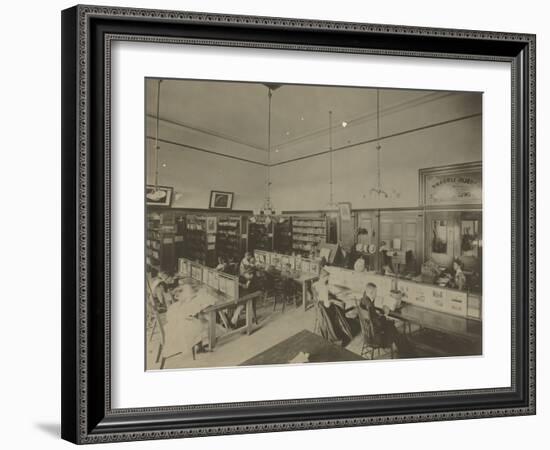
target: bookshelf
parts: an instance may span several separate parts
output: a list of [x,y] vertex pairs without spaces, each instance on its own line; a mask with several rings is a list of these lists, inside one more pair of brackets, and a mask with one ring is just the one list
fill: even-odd
[[184,255],[187,258],[193,261],[206,265],[213,264],[214,260],[214,251],[213,253],[214,242],[210,242],[213,236],[215,242],[215,236],[207,233],[206,215],[187,215],[185,222],[185,234],[183,243]]
[[293,217],[292,222],[292,251],[302,255],[309,255],[311,251],[317,249],[319,243],[326,243],[327,233],[327,224],[325,218],[313,217]]
[[252,252],[255,250],[262,250],[269,251],[273,250],[273,221],[270,217],[268,221],[266,216],[254,216],[249,219],[248,226],[248,251]]
[[246,233],[246,223],[241,216],[228,215],[226,216],[219,216],[217,222],[217,229],[215,237],[215,248],[217,257],[223,257],[228,261],[234,260],[236,263],[241,259],[244,251],[243,244],[242,235]]
[[176,227],[174,215],[172,212],[162,212],[152,211],[147,213],[146,242],[146,263],[148,267],[166,271],[171,273],[175,271],[177,262],[175,245]]
[[287,254],[292,253],[292,221],[291,217],[280,217],[275,220],[274,229],[273,250],[280,253]]

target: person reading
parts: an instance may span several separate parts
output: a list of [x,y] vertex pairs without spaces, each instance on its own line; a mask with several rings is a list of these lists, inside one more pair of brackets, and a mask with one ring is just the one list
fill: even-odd
[[377,294],[377,287],[373,282],[367,283],[361,300],[359,306],[364,312],[363,316],[365,316],[371,321],[374,331],[381,345],[388,348],[395,345],[400,356],[403,357],[414,357],[414,352],[412,345],[408,339],[399,333],[393,321],[389,319],[383,314],[379,312],[375,306],[375,301]]

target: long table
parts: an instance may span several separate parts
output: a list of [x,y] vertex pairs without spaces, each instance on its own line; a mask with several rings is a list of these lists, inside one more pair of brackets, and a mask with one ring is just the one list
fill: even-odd
[[[403,302],[400,308],[394,311],[389,312],[389,316],[407,323],[414,323],[421,326],[421,327],[438,331],[474,341],[481,339],[482,327],[482,322],[478,320],[460,316],[453,315],[445,312],[433,310],[428,308]],[[330,289],[331,293],[344,303],[348,308],[355,306],[362,296],[359,292],[345,286],[334,285]]]
[[242,366],[273,364],[287,364],[301,352],[309,354],[309,362],[332,362],[355,361],[365,360],[359,355],[325,340],[322,337],[307,330],[303,330],[264,351],[240,364]]
[[421,327],[449,334],[472,341],[477,341],[481,339],[482,333],[482,322],[478,320],[461,317],[442,312],[432,310],[419,306],[403,303],[401,307],[395,311],[390,311],[389,316],[409,323],[414,323],[420,325]]
[[245,304],[245,316],[246,320],[244,326],[233,330],[229,333],[240,332],[245,332],[250,335],[254,330],[253,317],[254,306],[252,302],[256,301],[262,294],[260,290],[252,293],[236,299],[226,298],[220,296],[220,301],[205,308],[201,313],[207,315],[209,318],[209,328],[208,332],[209,344],[209,351],[213,351],[216,344],[217,337],[216,334],[216,314],[222,312],[230,308],[235,308],[242,304]]
[[[290,272],[289,277],[296,283],[300,284],[302,292],[302,303],[304,311],[308,308],[307,302],[308,292],[310,292],[312,283],[318,280],[319,276],[316,274],[294,270]],[[273,269],[269,270],[262,266],[261,264],[256,267],[267,273],[273,273],[274,270],[278,275],[282,272],[278,269]]]

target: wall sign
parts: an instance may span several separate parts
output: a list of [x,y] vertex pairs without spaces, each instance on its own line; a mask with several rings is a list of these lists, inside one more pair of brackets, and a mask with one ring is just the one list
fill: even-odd
[[482,174],[480,162],[471,163],[425,169],[419,170],[420,186],[420,202],[426,206],[469,205],[481,205],[482,201]]

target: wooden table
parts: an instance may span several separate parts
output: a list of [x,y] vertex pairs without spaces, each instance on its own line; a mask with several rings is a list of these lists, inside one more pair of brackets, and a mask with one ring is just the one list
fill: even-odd
[[[307,294],[311,288],[311,284],[319,279],[318,275],[310,273],[298,271],[293,271],[290,276],[293,281],[301,285],[302,291],[302,302],[304,311],[308,310],[307,309]],[[272,267],[268,269],[262,266],[257,266],[257,268],[268,274],[272,274],[274,273],[279,274],[282,272],[280,270]]]
[[432,310],[419,306],[403,303],[398,310],[389,312],[389,316],[410,323],[415,323],[425,328],[449,334],[472,341],[476,341],[481,340],[482,332],[482,321],[454,315],[443,312]]
[[216,343],[216,317],[217,313],[229,308],[233,308],[244,303],[246,308],[245,313],[246,321],[244,326],[233,330],[227,334],[232,334],[236,332],[245,332],[250,335],[254,329],[253,324],[253,302],[263,295],[261,291],[257,291],[237,299],[232,299],[220,296],[220,301],[205,308],[201,313],[207,315],[209,318],[209,327],[208,331],[209,345],[209,351],[213,351]]
[[309,362],[333,362],[354,361],[365,360],[361,356],[334,344],[329,342],[320,336],[307,330],[302,330],[296,334],[282,341],[268,349],[240,364],[242,366],[272,364],[286,364],[296,357],[300,352],[309,353]]
[[307,309],[307,293],[311,288],[311,284],[317,280],[318,280],[318,275],[313,274],[309,273],[300,272],[299,275],[293,276],[292,277],[293,280],[298,283],[302,286],[302,296],[303,308],[305,312]]
[[[388,316],[397,319],[409,324],[414,323],[421,326],[419,327],[430,329],[474,341],[481,339],[482,324],[480,320],[463,317],[410,304],[403,302],[401,307],[395,311],[390,311]],[[355,306],[356,301],[361,300],[361,295],[348,287],[333,285],[330,290],[339,300],[343,301],[347,308]]]

